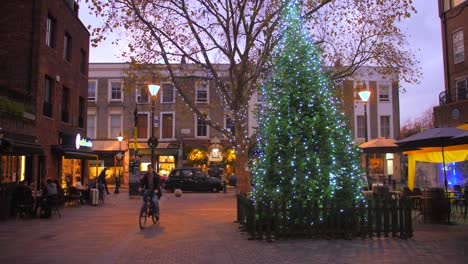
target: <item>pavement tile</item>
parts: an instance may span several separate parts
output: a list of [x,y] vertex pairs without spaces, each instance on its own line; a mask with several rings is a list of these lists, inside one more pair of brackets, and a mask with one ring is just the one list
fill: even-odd
[[125,190],[118,194],[107,195],[104,205],[95,206],[67,207],[61,209],[62,219],[54,215],[51,219],[11,219],[0,223],[0,263],[185,263],[212,263],[235,264],[264,263],[408,263],[466,263],[468,243],[468,220],[455,225],[431,225],[415,223],[415,234],[412,239],[384,238],[345,240],[283,240],[272,242],[247,240],[247,234],[240,232],[237,224],[233,222],[236,217],[236,201],[233,188],[227,193],[184,193],[179,199],[170,193],[165,193],[161,201],[161,221],[141,231],[138,226],[138,214],[142,199],[129,197]]

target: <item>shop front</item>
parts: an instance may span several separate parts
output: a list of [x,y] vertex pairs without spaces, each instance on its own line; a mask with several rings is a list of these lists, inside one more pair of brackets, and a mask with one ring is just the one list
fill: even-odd
[[98,160],[98,155],[92,151],[93,144],[88,138],[82,138],[78,132],[73,138],[69,135],[60,135],[62,144],[52,146],[52,153],[54,153],[58,156],[59,164],[59,171],[60,179],[57,179],[63,188],[73,185],[77,181],[81,181],[82,184],[87,184],[94,179],[89,176],[97,174],[98,168],[96,164]]
[[34,183],[35,173],[34,164],[37,164],[37,155],[43,155],[42,147],[36,143],[35,137],[25,135],[5,134],[0,134],[0,183],[17,183],[21,181],[26,180],[28,184]]

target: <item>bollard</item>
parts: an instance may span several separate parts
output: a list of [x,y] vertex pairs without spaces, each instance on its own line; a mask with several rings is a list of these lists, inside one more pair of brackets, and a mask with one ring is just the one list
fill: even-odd
[[226,191],[227,186],[226,181],[223,181],[223,193],[227,193],[227,189]]
[[119,194],[120,180],[120,176],[117,176],[115,180],[115,189],[114,194]]

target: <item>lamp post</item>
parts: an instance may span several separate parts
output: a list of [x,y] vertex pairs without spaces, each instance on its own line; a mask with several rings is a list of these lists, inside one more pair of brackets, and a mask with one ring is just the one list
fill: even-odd
[[151,111],[151,136],[148,140],[148,144],[151,149],[151,163],[153,167],[154,170],[155,168],[155,164],[154,155],[155,149],[158,144],[158,139],[154,135],[154,112],[156,95],[160,89],[160,86],[155,84],[149,84],[148,86],[151,97],[152,104]]
[[117,138],[119,142],[119,152],[117,156],[117,164],[119,168],[119,172],[117,177],[115,180],[115,189],[114,194],[118,194],[119,192],[120,182],[121,174],[122,160],[122,156],[123,156],[121,152],[121,143],[123,139],[121,132],[120,132],[118,137]]
[[[369,99],[371,93],[368,89],[361,91],[358,93],[360,98],[364,104],[364,110],[365,128],[365,140],[367,143],[368,139],[368,135],[367,116],[367,103]],[[367,152],[366,154],[366,177],[368,181],[369,179],[369,156]]]

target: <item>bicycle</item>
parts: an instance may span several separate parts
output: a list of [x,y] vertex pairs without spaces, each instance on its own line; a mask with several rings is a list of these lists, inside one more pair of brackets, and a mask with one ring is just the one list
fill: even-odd
[[[140,207],[139,220],[139,225],[141,230],[143,230],[145,227],[147,222],[147,218],[150,216],[154,225],[159,219],[157,215],[156,217],[156,212],[151,212],[151,196],[149,195],[145,195],[143,194],[144,199],[145,199],[143,204],[141,208]],[[155,195],[157,194],[152,194]]]

